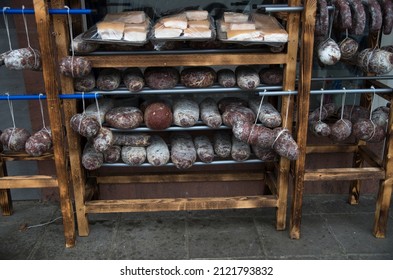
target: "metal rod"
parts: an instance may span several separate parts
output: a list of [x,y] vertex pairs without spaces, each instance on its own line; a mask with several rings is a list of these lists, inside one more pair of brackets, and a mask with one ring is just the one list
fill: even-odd
[[[364,88],[362,89],[334,89],[316,90],[312,90],[311,89],[310,94],[323,94],[321,93],[328,94],[340,94],[344,93],[344,92],[349,94],[362,93],[389,93],[393,92],[393,89],[389,88],[380,88],[374,89],[368,88]],[[259,96],[266,95],[285,95],[296,94],[299,92],[297,91],[276,91],[272,92],[259,92]]]
[[253,5],[253,8],[265,12],[299,12],[304,10],[304,7],[302,6],[289,6],[284,4],[282,5]]
[[[94,11],[91,9],[69,9],[71,10],[65,9],[49,9],[49,14],[68,14],[68,10],[69,12],[69,14],[90,14]],[[5,14],[34,14],[34,9],[5,9]],[[0,9],[2,10],[5,8],[4,7]]]
[[[11,93],[8,97],[8,95],[0,95],[0,101],[3,100],[33,100],[46,99],[47,97],[46,95],[42,95],[40,96],[39,94],[35,95],[11,95]],[[79,94],[60,94],[59,97],[61,99],[80,99],[85,98],[83,99],[101,98],[102,96],[103,95],[90,93],[88,94],[83,94],[85,95]]]
[[[227,130],[231,129],[230,127],[223,125],[222,125],[218,128],[212,128],[203,124],[200,120],[194,126],[188,127],[182,127],[172,126],[168,128],[165,129],[165,131],[198,131],[205,130],[203,131],[210,130]],[[138,128],[128,129],[124,129],[110,128],[111,131],[116,132],[124,133],[133,132],[144,132],[163,131],[161,130],[156,130],[145,127],[136,127]]]
[[136,92],[130,92],[127,88],[123,87],[116,90],[110,91],[105,91],[95,90],[93,91],[103,95],[122,94],[128,94],[126,95],[135,94],[181,94],[204,93],[220,93],[225,92],[223,93],[232,92],[248,92],[263,91],[281,90],[283,86],[260,86],[253,90],[249,91],[243,90],[237,87],[229,88],[224,88],[220,86],[216,85],[208,88],[189,88],[182,86],[178,86],[174,88],[170,89],[157,90],[146,88],[140,91]]
[[357,76],[339,77],[317,77],[310,79],[313,81],[327,81],[346,80],[384,80],[393,79],[393,75],[388,75],[386,76]]
[[[198,162],[196,162],[192,165],[196,166],[209,165],[215,165],[234,164],[255,163],[261,163],[265,162],[259,159],[251,159],[249,160],[242,161],[228,160],[224,160],[214,161],[210,163]],[[149,163],[144,163],[140,165],[129,165],[125,163],[105,163],[101,166],[104,167],[152,167],[154,166]],[[174,166],[174,164],[172,163],[168,163],[162,167],[170,166]]]

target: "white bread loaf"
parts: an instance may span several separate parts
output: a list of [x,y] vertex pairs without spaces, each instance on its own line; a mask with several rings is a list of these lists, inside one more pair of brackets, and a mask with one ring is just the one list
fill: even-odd
[[276,18],[268,15],[256,13],[252,15],[252,18],[255,23],[257,29],[261,29],[263,31],[264,35],[264,41],[271,42],[287,42],[288,40],[288,35],[286,31],[282,28],[276,19]]
[[186,16],[187,20],[192,21],[207,20],[208,14],[208,12],[204,10],[188,10],[190,11],[185,11]]
[[147,37],[147,31],[139,28],[131,27],[126,27],[124,30],[124,40],[127,41],[143,42],[146,41]]
[[263,41],[264,39],[264,33],[260,30],[228,30],[227,33],[227,39],[230,40],[249,41]]
[[212,31],[208,28],[188,28],[184,30],[184,37],[201,38],[208,38],[212,37]]
[[232,23],[247,22],[249,18],[249,15],[241,13],[233,12],[224,12],[224,21],[227,23]]
[[209,20],[196,20],[194,21],[189,21],[188,24],[188,28],[205,28],[209,29],[210,28],[210,24]]
[[100,36],[102,40],[121,40],[123,37],[124,30],[125,24],[121,22],[104,22],[106,21],[97,23],[97,31]]
[[169,28],[186,29],[188,24],[187,19],[185,14],[177,14],[179,15],[170,16],[162,18],[158,21],[166,27]]
[[229,29],[232,30],[255,30],[256,28],[255,23],[253,22],[247,21],[249,22],[235,23],[230,23]]
[[174,28],[168,28],[163,25],[159,23],[155,24],[154,33],[155,38],[174,38],[178,37],[182,34],[183,30],[184,29]]
[[142,11],[130,11],[126,12],[118,13],[107,14],[104,19],[104,21],[110,21],[121,22],[129,24],[137,24],[142,23],[146,21],[146,16],[144,12]]

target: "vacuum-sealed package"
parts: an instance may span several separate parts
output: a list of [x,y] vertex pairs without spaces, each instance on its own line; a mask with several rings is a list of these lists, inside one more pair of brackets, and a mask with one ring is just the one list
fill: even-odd
[[257,44],[278,45],[287,43],[288,39],[288,34],[284,28],[280,24],[275,17],[269,15],[257,13],[248,14],[235,12],[224,12],[223,17],[217,21],[217,36],[219,40],[228,43],[237,43],[246,45],[249,44]]

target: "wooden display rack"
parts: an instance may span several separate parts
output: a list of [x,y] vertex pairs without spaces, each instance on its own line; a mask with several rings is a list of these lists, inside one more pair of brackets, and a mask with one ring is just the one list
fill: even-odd
[[[4,215],[12,215],[12,202],[10,189],[25,188],[37,188],[56,187],[59,189],[61,212],[62,212],[65,241],[66,247],[73,247],[75,243],[75,224],[69,184],[68,169],[67,161],[65,132],[63,126],[62,112],[61,103],[58,94],[57,63],[53,58],[55,57],[51,29],[52,24],[49,16],[47,12],[47,6],[44,0],[34,0],[34,9],[39,39],[40,49],[42,57],[43,74],[45,85],[45,90],[47,97],[48,112],[52,134],[53,148],[53,154],[47,154],[40,157],[32,157],[26,154],[16,153],[4,153],[0,154],[0,204]],[[15,160],[21,161],[32,160],[53,160],[56,168],[56,176],[37,175],[29,176],[7,176],[6,161],[13,161]]]
[[[139,175],[104,176],[90,177],[81,165],[81,142],[78,136],[70,127],[67,121],[66,124],[72,180],[74,191],[78,226],[79,236],[85,236],[89,235],[88,213],[134,212],[182,210],[196,210],[242,208],[276,207],[276,230],[285,230],[286,222],[287,199],[290,161],[284,158],[280,158],[276,165],[274,177],[270,172],[249,173],[251,172],[236,173],[229,171],[212,175],[200,174],[196,175],[187,173],[158,175],[150,174]],[[291,91],[295,90],[297,59],[300,25],[303,24],[303,29],[306,33],[313,18],[306,16],[306,22],[300,22],[301,11],[289,13],[287,17],[287,30],[289,37],[287,52],[274,54],[257,52],[233,53],[194,53],[162,54],[155,52],[151,54],[112,55],[89,55],[88,59],[92,62],[93,67],[137,67],[160,66],[199,66],[280,64],[284,65],[284,74],[283,91]],[[96,184],[105,183],[144,183],[171,182],[218,181],[242,181],[251,179],[265,179],[271,191],[272,195],[195,198],[130,199],[116,200],[107,200],[91,199],[96,190]],[[68,30],[66,17],[56,15],[53,20],[56,37],[57,53],[60,58],[68,55],[69,47]],[[284,94],[281,104],[284,113],[289,102],[289,115],[286,127],[291,131],[294,100]],[[76,102],[66,100],[63,105],[65,118],[68,121],[77,112]],[[61,87],[63,93],[70,93],[74,92],[72,79],[61,76]],[[315,1],[305,1],[305,10],[307,14],[315,14],[316,5]],[[51,2],[51,8],[64,8],[65,1],[57,0]],[[301,6],[301,0],[289,0],[289,6]],[[303,40],[302,44],[309,43]]]
[[[384,238],[386,233],[388,214],[392,193],[393,157],[392,159],[393,147],[393,112],[390,113],[387,128],[384,152],[382,159],[369,149],[364,141],[360,141],[356,143],[344,145],[307,145],[308,123],[310,99],[310,83],[312,71],[312,61],[305,62],[304,57],[309,58],[311,53],[312,58],[313,49],[307,50],[307,56],[303,56],[299,86],[298,99],[301,103],[298,104],[297,142],[300,149],[300,157],[295,163],[293,174],[294,184],[291,211],[289,234],[292,239],[300,239],[300,231],[304,183],[308,181],[352,181],[350,185],[348,202],[351,204],[359,204],[359,198],[361,181],[369,179],[379,180],[380,184],[376,205],[373,234],[379,238]],[[336,153],[354,154],[352,167],[338,168],[305,169],[306,155],[315,153],[321,154]],[[365,93],[361,97],[361,105],[366,108],[371,107],[371,97]],[[377,94],[391,103],[393,100],[393,96],[390,94]],[[370,83],[374,84],[376,88],[387,88],[380,83],[368,81]],[[366,168],[363,163],[367,163]]]

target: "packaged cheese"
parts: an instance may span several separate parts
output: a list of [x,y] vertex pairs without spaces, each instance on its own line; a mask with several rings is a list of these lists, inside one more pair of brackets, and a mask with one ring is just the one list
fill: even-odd
[[126,12],[108,14],[106,15],[103,21],[107,21],[106,22],[110,21],[121,22],[129,24],[137,24],[144,23],[146,20],[146,16],[144,12],[142,11],[130,11]]
[[185,14],[178,14],[178,15],[161,18],[159,22],[165,26],[163,27],[171,28],[184,29],[182,30],[186,29],[188,24],[187,19]]
[[201,38],[210,38],[212,37],[212,33],[211,29],[207,28],[188,28],[184,30],[184,34],[183,35],[184,37]]
[[102,40],[121,40],[123,37],[124,30],[125,24],[122,22],[108,22],[102,21],[104,22],[97,23],[97,32],[100,36]]
[[232,23],[247,22],[249,18],[249,16],[250,15],[241,13],[233,12],[224,12],[224,22],[228,23]]
[[186,16],[187,20],[192,21],[194,21],[207,20],[208,16],[208,11],[204,10],[188,10],[190,11],[185,11]]

